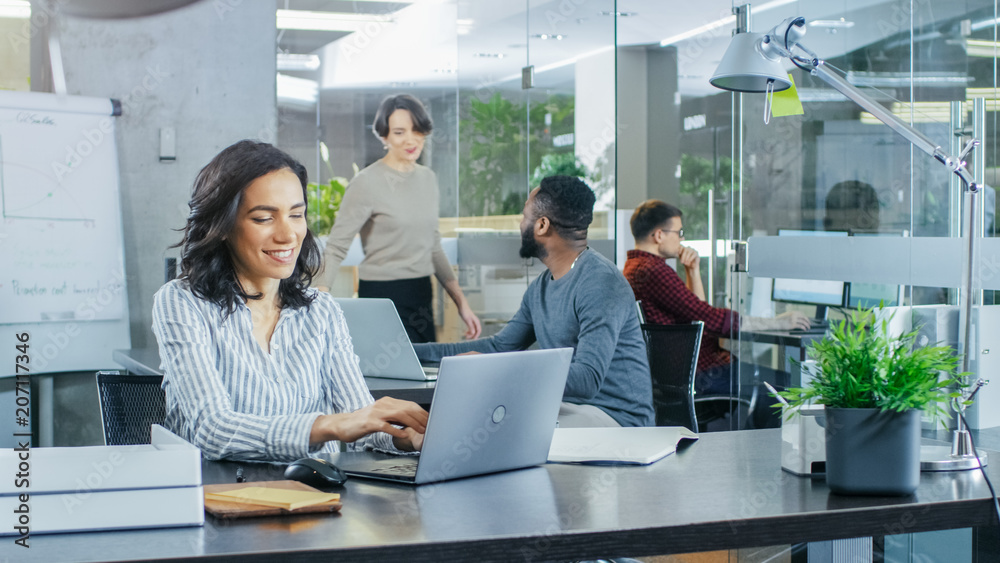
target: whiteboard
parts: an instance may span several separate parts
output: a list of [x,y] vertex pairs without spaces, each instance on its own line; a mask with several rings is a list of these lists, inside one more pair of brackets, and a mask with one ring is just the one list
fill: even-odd
[[[110,349],[129,347],[127,300],[113,100],[19,92],[0,92],[0,265],[0,340],[0,351],[14,346],[13,334],[31,333],[38,352],[33,362],[38,371],[70,371],[111,365]],[[13,360],[0,366],[0,374],[13,374]]]

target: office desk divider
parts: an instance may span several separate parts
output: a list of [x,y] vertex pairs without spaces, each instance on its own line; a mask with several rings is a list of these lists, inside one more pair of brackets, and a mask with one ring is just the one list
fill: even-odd
[[204,508],[200,450],[159,425],[152,425],[152,444],[120,446],[52,447],[4,449],[0,453],[0,512],[11,516],[18,524],[0,527],[0,535],[20,535],[45,533],[188,526],[204,525]]

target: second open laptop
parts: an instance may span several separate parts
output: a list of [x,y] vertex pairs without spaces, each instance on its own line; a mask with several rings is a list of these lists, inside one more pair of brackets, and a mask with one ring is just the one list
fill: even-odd
[[419,456],[339,456],[336,463],[346,474],[413,484],[428,483],[538,465],[546,462],[573,354],[573,348],[552,349],[445,357],[440,364],[440,372],[429,414],[422,450]]
[[417,357],[393,302],[389,299],[369,298],[336,298],[335,300],[342,309],[359,363],[362,374],[367,377],[377,377],[425,381],[437,379],[438,367],[423,368]]

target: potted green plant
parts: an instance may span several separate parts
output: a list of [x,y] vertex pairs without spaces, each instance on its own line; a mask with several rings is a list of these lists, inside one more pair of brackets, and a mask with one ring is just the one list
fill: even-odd
[[[327,168],[330,179],[328,183],[322,184],[311,182],[307,183],[307,207],[309,211],[309,227],[317,237],[323,238],[328,235],[334,223],[349,182],[347,178],[334,176],[334,172],[329,160],[329,150],[325,142],[320,142],[320,155]],[[358,174],[358,166],[354,164],[354,174]]]
[[944,346],[917,346],[917,329],[894,336],[889,329],[890,319],[881,306],[853,312],[850,318],[831,324],[831,333],[810,345],[807,356],[816,362],[803,364],[803,375],[812,377],[804,387],[789,389],[779,393],[789,404],[790,417],[805,404],[825,405],[826,479],[831,491],[842,494],[910,495],[919,485],[921,413],[926,413],[935,421],[947,416],[947,404],[961,394],[956,390],[962,386],[961,374],[957,374],[959,359],[951,348]]
[[309,211],[309,227],[317,237],[322,237],[328,235],[333,225],[347,187],[348,182],[346,178],[340,177],[332,177],[328,183],[318,184],[311,182],[307,184],[307,204]]

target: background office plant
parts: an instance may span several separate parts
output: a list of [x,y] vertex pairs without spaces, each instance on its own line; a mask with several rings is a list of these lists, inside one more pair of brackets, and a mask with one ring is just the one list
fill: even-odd
[[614,182],[601,171],[601,154],[593,170],[589,170],[576,157],[573,141],[565,141],[574,131],[575,98],[567,95],[551,95],[542,103],[511,100],[496,91],[486,100],[470,97],[468,106],[463,108],[459,126],[462,151],[459,168],[460,188],[460,216],[516,215],[521,213],[528,191],[518,171],[531,170],[530,187],[535,187],[542,176],[557,174],[578,176],[585,179],[599,198]]
[[803,375],[812,377],[804,387],[789,389],[779,394],[788,401],[790,416],[805,404],[821,404],[826,406],[826,466],[828,486],[835,492],[849,494],[911,494],[919,484],[921,412],[926,412],[934,421],[948,417],[947,404],[961,396],[962,374],[956,374],[960,361],[949,346],[917,346],[917,329],[898,335],[891,334],[889,324],[892,317],[880,307],[855,311],[850,318],[833,324],[829,335],[811,345],[807,355],[817,363],[803,365]]
[[[335,176],[329,160],[329,150],[326,143],[320,142],[320,155],[327,168],[330,179],[326,184],[311,182],[307,184],[307,207],[309,211],[309,226],[315,235],[321,237],[328,235],[333,225],[349,182],[347,178]],[[358,173],[359,169],[357,164],[353,164],[354,175]]]
[[332,177],[328,183],[320,184],[312,182],[308,183],[307,188],[308,199],[307,204],[309,212],[309,225],[314,234],[321,237],[328,235],[333,225],[347,187],[348,179],[341,177]]

